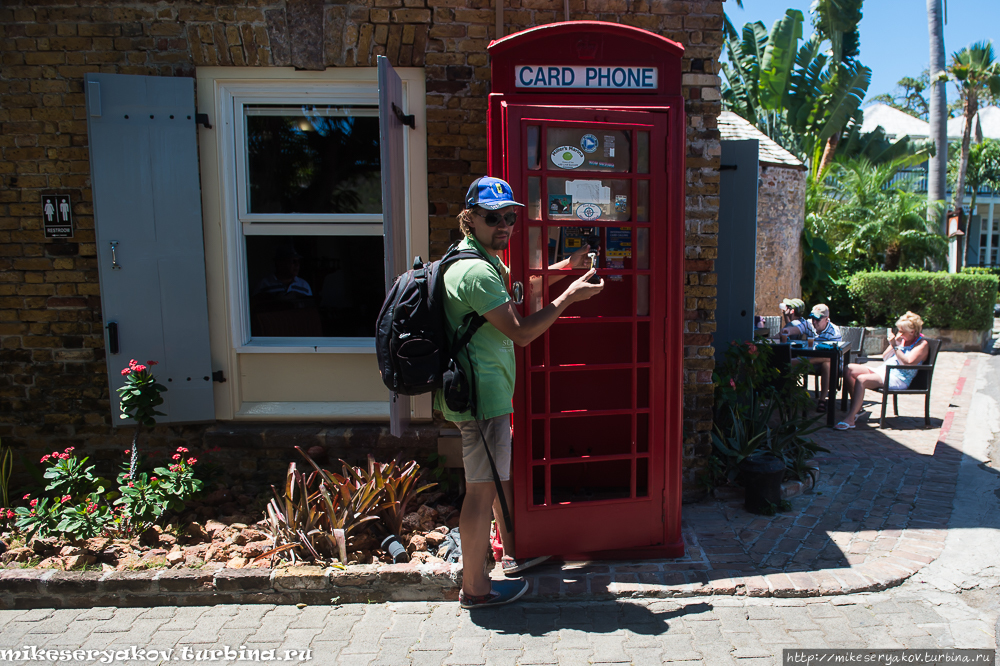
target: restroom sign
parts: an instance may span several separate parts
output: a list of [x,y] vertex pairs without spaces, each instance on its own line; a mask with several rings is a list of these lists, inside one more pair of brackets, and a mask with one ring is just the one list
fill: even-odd
[[658,84],[657,67],[629,66],[558,66],[536,65],[516,65],[515,70],[516,88],[599,89],[622,90],[641,90],[656,91]]
[[41,199],[44,234],[45,238],[68,238],[73,236],[72,213],[72,205],[69,195],[42,195]]

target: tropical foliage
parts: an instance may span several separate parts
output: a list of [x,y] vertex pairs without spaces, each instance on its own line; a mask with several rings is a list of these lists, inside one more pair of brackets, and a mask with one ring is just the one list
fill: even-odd
[[[975,211],[977,195],[980,188],[986,187],[1000,192],[1000,141],[985,138],[982,143],[970,145],[965,176],[966,189],[971,189],[970,211]],[[953,153],[948,165],[948,180],[955,188],[961,165],[961,153]]]
[[859,61],[859,34],[862,0],[815,0],[811,11],[814,33],[802,42],[804,17],[801,11],[791,9],[768,31],[762,22],[747,23],[739,34],[727,19],[725,23],[727,62],[722,65],[724,80],[722,97],[724,106],[756,125],[761,131],[810,165],[811,176],[815,179],[836,158],[863,156],[876,163],[908,158],[915,164],[925,160],[930,150],[924,142],[914,142],[906,136],[891,143],[881,129],[868,133],[860,132],[864,112],[860,108],[871,80],[871,70]]
[[957,84],[963,105],[964,128],[961,149],[954,190],[954,210],[960,210],[965,195],[966,175],[970,158],[970,146],[973,121],[979,109],[980,98],[996,97],[1000,96],[1000,63],[996,59],[992,43],[987,40],[976,43],[953,54],[951,63],[948,68],[948,74]]
[[833,165],[816,198],[815,208],[807,217],[807,225],[812,233],[819,235],[833,247],[838,262],[854,270],[867,269],[896,270],[902,268],[926,268],[933,262],[942,260],[947,251],[947,241],[927,224],[927,203],[924,197],[915,193],[905,180],[893,182],[902,162],[873,165],[867,158],[861,157]]
[[910,310],[920,313],[925,327],[974,330],[984,330],[993,327],[993,306],[996,301],[998,282],[997,275],[989,274],[901,271],[891,273],[876,271],[858,273],[850,277],[850,290],[858,303],[862,324],[870,326],[889,326],[903,313]]

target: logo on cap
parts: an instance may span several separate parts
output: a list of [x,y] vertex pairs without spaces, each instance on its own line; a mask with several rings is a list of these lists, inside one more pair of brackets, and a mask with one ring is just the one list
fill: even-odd
[[495,182],[492,184],[494,190],[499,197],[505,195],[503,185],[499,182]]

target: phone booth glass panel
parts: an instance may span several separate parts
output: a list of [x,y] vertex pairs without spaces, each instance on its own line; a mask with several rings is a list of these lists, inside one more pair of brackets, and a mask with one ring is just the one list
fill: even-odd
[[680,538],[680,372],[683,239],[683,101],[680,96],[680,46],[642,30],[597,22],[570,22],[531,29],[492,43],[493,92],[489,105],[491,173],[506,179],[527,205],[508,249],[512,280],[524,284],[523,316],[541,310],[593,265],[605,288],[593,298],[572,304],[546,332],[518,353],[518,378],[514,401],[513,508],[519,558],[537,555],[678,556],[684,551]]

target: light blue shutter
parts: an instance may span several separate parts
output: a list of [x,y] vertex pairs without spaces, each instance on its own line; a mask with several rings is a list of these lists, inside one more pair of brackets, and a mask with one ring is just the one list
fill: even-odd
[[[407,229],[406,210],[405,127],[394,108],[402,115],[404,107],[401,80],[385,56],[377,56],[379,105],[382,199],[385,258],[385,280],[387,293],[397,277],[409,269],[406,233]],[[392,393],[390,400],[390,433],[395,436],[401,436],[409,423],[411,404],[409,397]]]
[[[193,79],[105,74],[86,74],[86,92],[89,144],[98,260],[113,420],[121,424],[116,390],[124,383],[120,371],[133,358],[142,363],[155,359],[160,365],[153,369],[159,382],[167,387],[158,423],[213,421],[214,408],[197,146]],[[119,352],[112,355],[107,324],[117,323]]]
[[718,279],[716,320],[717,324],[714,341],[716,359],[721,360],[730,340],[752,340],[753,332],[757,217],[758,185],[758,157],[759,145],[756,140],[721,141],[720,202],[716,270]]

